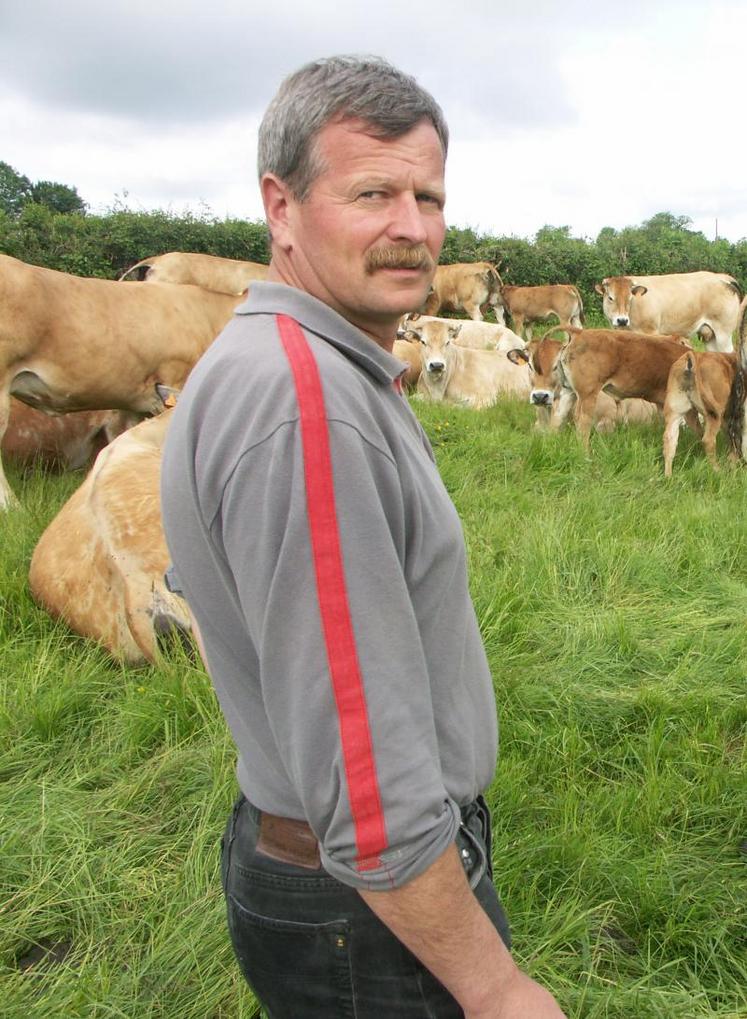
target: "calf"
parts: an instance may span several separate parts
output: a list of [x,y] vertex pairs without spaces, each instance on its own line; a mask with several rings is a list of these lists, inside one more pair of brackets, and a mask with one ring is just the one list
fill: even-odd
[[677,448],[679,430],[682,423],[686,421],[695,431],[700,432],[699,414],[704,422],[702,442],[709,461],[714,469],[719,470],[716,455],[716,439],[721,427],[737,369],[737,353],[703,352],[689,351],[674,362],[670,370],[664,406],[664,427],[663,446],[665,476],[670,477],[672,473],[672,464]]
[[173,629],[182,634],[190,630],[190,619],[185,601],[166,590],[163,574],[170,560],[162,530],[159,489],[162,447],[170,415],[168,410],[122,434],[100,453],[90,473],[43,533],[33,553],[28,579],[33,598],[54,617],[62,619],[75,631],[104,645],[111,653],[131,663],[155,660],[158,634]]
[[458,347],[456,341],[461,327],[459,323],[430,321],[412,326],[412,331],[423,345],[423,369],[418,384],[418,393],[428,399],[435,401],[447,400],[461,403],[476,408],[486,407],[496,402],[500,393],[527,396],[530,389],[529,371],[526,365],[514,365],[500,352]]
[[691,347],[681,336],[653,336],[630,332],[621,333],[614,330],[570,330],[571,338],[558,355],[557,366],[560,388],[557,410],[552,422],[552,428],[558,428],[566,421],[577,402],[576,427],[587,451],[595,407],[600,392],[605,391],[617,399],[636,398],[647,400],[662,409],[666,398],[667,383],[671,366],[683,353],[683,347]]
[[578,288],[569,284],[550,284],[539,286],[524,286],[504,285],[501,292],[506,310],[511,317],[515,333],[521,334],[525,328],[528,341],[532,336],[532,324],[553,315],[557,316],[560,325],[568,325],[580,328],[583,324],[583,304]]
[[[555,402],[560,392],[560,382],[556,367],[557,359],[564,344],[560,341],[552,339],[547,334],[539,340],[533,340],[523,349],[515,349],[508,352],[507,357],[514,363],[527,362],[530,368],[532,388],[530,394],[530,401],[535,408],[537,417],[536,427],[546,431],[550,426]],[[593,416],[594,427],[598,431],[612,431],[618,423],[630,423],[649,420],[656,414],[656,408],[646,401],[633,399],[617,401],[605,392],[599,392]]]

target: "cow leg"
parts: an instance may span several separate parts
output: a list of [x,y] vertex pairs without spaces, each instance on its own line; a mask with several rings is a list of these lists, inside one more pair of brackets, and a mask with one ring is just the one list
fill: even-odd
[[716,439],[721,427],[722,421],[721,416],[705,414],[705,426],[703,434],[702,441],[706,455],[711,465],[715,471],[719,471],[719,466],[716,454]]
[[665,427],[663,435],[663,446],[664,468],[665,477],[671,477],[672,473],[672,465],[678,443],[679,432],[681,425],[684,421],[684,417],[677,413],[667,413],[665,410]]
[[684,419],[688,426],[697,436],[702,437],[703,431],[699,414],[693,407],[684,415]]
[[[0,511],[16,507],[20,504],[11,489],[4,472],[1,455],[0,457]],[[0,443],[1,443],[6,431],[8,425],[10,413],[10,401],[9,384],[0,391]]]
[[482,321],[483,317],[479,303],[475,302],[465,302],[464,305],[465,310],[471,319],[475,321]]
[[521,314],[517,313],[512,313],[512,324],[514,332],[521,337],[523,334],[524,318]]
[[570,325],[576,328],[583,328],[583,324],[579,315],[575,314],[570,318]]
[[553,405],[550,423],[551,430],[558,431],[569,418],[576,404],[577,397],[574,391],[569,388],[562,388],[558,397],[554,400]]
[[533,334],[532,323],[527,323],[525,327],[526,338],[527,342],[531,342]]
[[594,393],[579,397],[576,418],[576,426],[577,432],[582,441],[585,450],[588,454],[590,450],[590,434],[592,429],[594,418],[594,412],[596,405],[598,393]]

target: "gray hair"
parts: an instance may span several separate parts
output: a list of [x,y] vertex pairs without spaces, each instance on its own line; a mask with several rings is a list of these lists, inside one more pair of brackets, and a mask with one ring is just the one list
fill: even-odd
[[267,109],[259,129],[258,144],[258,177],[270,172],[287,183],[298,202],[305,199],[314,180],[323,169],[314,142],[319,131],[332,120],[361,119],[374,137],[396,138],[405,134],[424,119],[430,120],[438,135],[445,158],[448,146],[448,129],[441,109],[430,94],[411,77],[379,57],[342,55],[318,60],[307,64],[285,79]]

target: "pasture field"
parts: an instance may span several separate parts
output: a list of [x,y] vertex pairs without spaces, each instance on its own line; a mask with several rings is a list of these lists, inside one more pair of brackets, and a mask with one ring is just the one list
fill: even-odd
[[[682,435],[672,482],[663,480],[660,424],[592,437],[593,457],[586,460],[571,430],[555,437],[534,434],[530,407],[511,402],[480,412],[416,403],[464,523],[470,554],[472,591],[493,671],[501,722],[501,758],[489,795],[495,827],[494,864],[499,890],[512,923],[516,956],[524,967],[553,990],[571,1019],[745,1019],[747,1015],[747,773],[745,755],[747,651],[747,469],[712,473],[694,436]],[[235,791],[232,749],[206,675],[177,648],[157,667],[125,668],[36,609],[26,590],[27,565],[37,536],[81,477],[10,474],[25,507],[2,518],[0,572],[0,1015],[19,1019],[250,1019],[257,1007],[238,974],[224,927],[217,843]]]

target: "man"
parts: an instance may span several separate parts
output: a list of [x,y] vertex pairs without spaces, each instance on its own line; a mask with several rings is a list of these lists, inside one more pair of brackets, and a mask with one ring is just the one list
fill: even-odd
[[448,134],[439,106],[413,80],[377,58],[338,57],[309,64],[284,82],[259,127],[259,176],[273,249],[268,283],[252,284],[248,301],[194,370],[175,413],[164,457],[162,490],[165,530],[174,565],[173,580],[185,594],[200,632],[203,655],[238,748],[239,797],[224,837],[223,874],[232,942],[244,973],[272,1019],[415,1019],[466,1016],[470,1019],[555,1019],[563,1015],[551,995],[519,971],[509,955],[507,924],[490,879],[489,817],[480,793],[493,777],[498,739],[492,683],[467,587],[465,552],[459,520],[435,468],[430,448],[398,385],[404,366],[390,354],[401,314],[423,305],[444,237],[444,165]]

